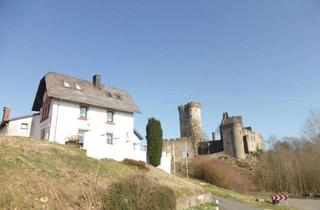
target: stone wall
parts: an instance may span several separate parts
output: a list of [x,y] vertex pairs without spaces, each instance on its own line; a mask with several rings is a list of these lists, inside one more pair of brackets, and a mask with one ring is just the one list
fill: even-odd
[[195,196],[185,196],[179,197],[176,201],[176,209],[179,210],[180,210],[193,207],[198,206],[205,203],[212,203],[214,199],[211,193],[206,193],[208,194],[203,194]]
[[167,152],[172,154],[173,157],[174,155],[174,161],[177,162],[184,160],[184,156],[183,156],[185,148],[186,146],[187,148],[188,154],[188,158],[192,159],[195,155],[191,139],[189,138],[183,137],[185,138],[168,139],[164,139],[163,142],[163,152]]
[[187,148],[188,154],[188,161],[190,162],[191,159],[194,158],[195,154],[192,142],[190,138],[177,138],[175,139],[168,139],[163,140],[163,153],[167,153],[170,154],[171,160],[171,170],[172,174],[178,173],[186,173],[186,161],[184,154],[185,148]]
[[200,143],[198,149],[198,153],[199,155],[210,154],[218,153],[223,151],[223,144],[221,140],[213,140],[215,141],[210,141],[202,142]]

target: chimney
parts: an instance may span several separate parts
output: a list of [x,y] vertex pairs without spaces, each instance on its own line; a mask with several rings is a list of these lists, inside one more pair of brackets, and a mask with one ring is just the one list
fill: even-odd
[[9,121],[10,113],[11,109],[8,107],[4,107],[3,110],[2,123],[4,122],[8,122]]
[[215,132],[212,132],[212,141],[213,141],[217,140],[215,138]]
[[224,112],[223,115],[223,119],[229,118],[228,113],[229,112]]
[[97,74],[96,73],[93,77],[93,82],[92,80],[94,87],[94,88],[99,89],[101,89],[101,76]]

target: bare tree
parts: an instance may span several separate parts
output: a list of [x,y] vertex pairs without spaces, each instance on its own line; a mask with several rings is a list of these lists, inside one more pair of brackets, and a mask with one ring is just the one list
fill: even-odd
[[278,140],[277,136],[273,134],[274,135],[269,136],[269,137],[266,142],[267,142],[268,146],[269,144],[271,148],[271,150],[275,151],[277,142],[278,142]]
[[305,138],[312,141],[320,143],[320,111],[317,109],[311,109],[308,117],[302,130],[303,132],[303,138]]

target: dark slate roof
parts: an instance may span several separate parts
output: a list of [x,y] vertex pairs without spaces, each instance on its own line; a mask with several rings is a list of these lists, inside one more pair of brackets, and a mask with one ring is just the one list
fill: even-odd
[[240,116],[231,116],[233,117],[228,117],[224,119],[223,124],[223,125],[227,125],[237,123],[242,123],[242,117]]
[[15,117],[10,119],[9,121],[13,121],[26,118],[33,117],[34,114],[28,114],[30,115],[26,115]]
[[[99,107],[128,112],[134,113],[135,112],[140,112],[139,108],[135,103],[130,95],[126,92],[122,90],[116,88],[104,86],[100,89],[94,88],[93,83],[88,81],[68,76],[58,73],[53,72],[49,72],[41,79],[39,85],[32,109],[34,111],[39,111],[42,105],[42,99],[46,90],[48,96],[51,97],[83,104],[91,105]],[[64,87],[64,81],[70,83],[70,88]],[[77,90],[75,87],[76,84],[80,86],[82,90]],[[113,97],[111,98],[106,95],[109,91]],[[121,98],[117,98],[116,95],[120,96]]]
[[144,137],[135,129],[134,130],[134,134],[141,140],[143,140]]

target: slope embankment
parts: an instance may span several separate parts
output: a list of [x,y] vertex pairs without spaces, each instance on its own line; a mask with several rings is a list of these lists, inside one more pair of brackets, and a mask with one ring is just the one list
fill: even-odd
[[[10,137],[0,135],[0,209],[38,209],[42,208],[57,209],[106,209],[110,203],[119,201],[109,200],[105,197],[111,194],[110,190],[118,188],[124,190],[123,194],[119,194],[120,197],[126,193],[130,193],[125,196],[131,196],[131,201],[120,205],[135,205],[136,200],[144,196],[131,191],[127,185],[125,190],[119,183],[124,183],[124,181],[132,178],[139,187],[139,184],[148,183],[151,185],[150,190],[143,193],[149,193],[155,189],[161,191],[153,194],[157,197],[162,191],[166,193],[160,199],[167,199],[165,196],[171,193],[177,198],[184,196],[189,196],[198,195],[204,192],[202,188],[195,184],[178,177],[173,176],[155,168],[149,166],[145,169],[118,162],[111,160],[98,160],[87,157],[84,151],[76,147],[69,145],[60,145],[37,140],[19,137]],[[139,200],[139,202],[149,202],[146,200]],[[147,209],[149,204],[144,204]],[[155,200],[151,196],[149,200]],[[136,184],[131,187],[136,188]]]

